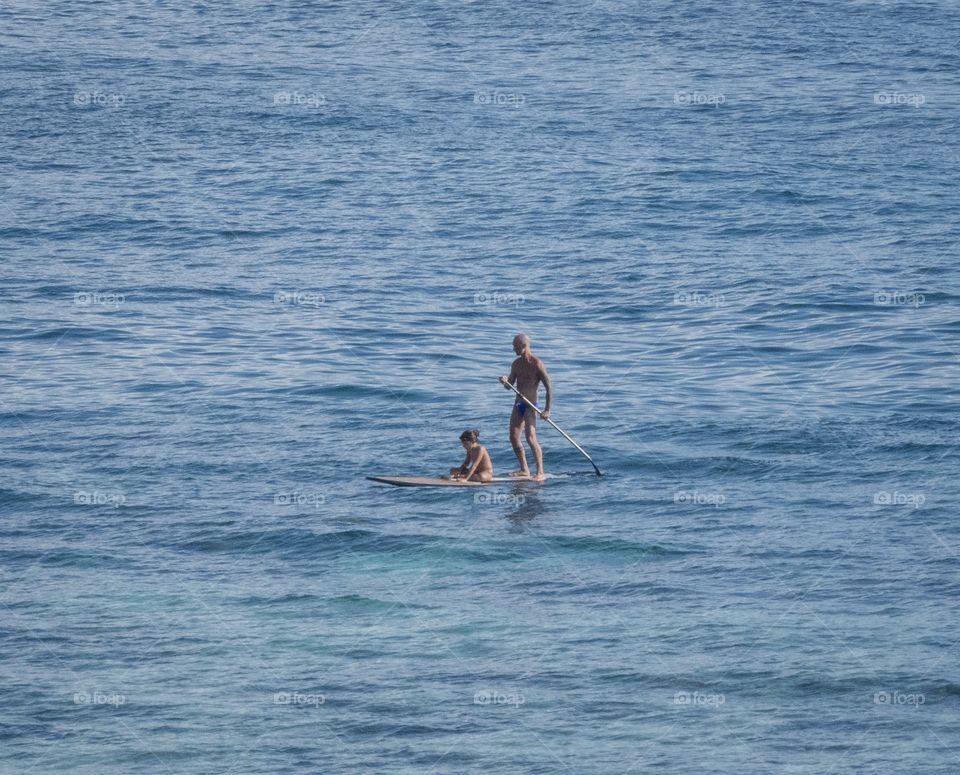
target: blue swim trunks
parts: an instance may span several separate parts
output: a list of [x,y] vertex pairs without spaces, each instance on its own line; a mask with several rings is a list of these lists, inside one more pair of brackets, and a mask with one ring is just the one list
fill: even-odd
[[[522,401],[518,401],[514,404],[517,411],[518,417],[523,418],[526,412],[530,407],[526,402]],[[534,404],[535,408],[539,409],[539,404]]]

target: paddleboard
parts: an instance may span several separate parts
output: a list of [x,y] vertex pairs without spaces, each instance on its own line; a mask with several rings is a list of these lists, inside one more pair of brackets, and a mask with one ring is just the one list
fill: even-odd
[[367,479],[378,482],[397,486],[416,487],[480,487],[492,484],[501,484],[519,481],[532,481],[532,477],[494,477],[491,482],[487,483],[436,477],[399,476],[368,476]]

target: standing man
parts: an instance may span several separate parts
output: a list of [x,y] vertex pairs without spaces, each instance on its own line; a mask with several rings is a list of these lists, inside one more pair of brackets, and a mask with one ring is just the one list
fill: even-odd
[[[543,382],[545,390],[545,406],[542,415],[545,419],[549,418],[552,399],[552,385],[543,362],[532,353],[530,338],[524,334],[518,334],[513,340],[513,348],[518,357],[513,362],[509,376],[501,376],[499,380],[507,390],[512,383],[519,392],[535,405],[537,404],[539,384]],[[526,439],[534,455],[537,469],[535,480],[542,481],[545,477],[542,450],[537,440],[536,431],[537,412],[518,397],[514,404],[509,427],[511,444],[519,462],[519,470],[512,472],[510,476],[530,476],[525,453],[521,440],[521,429],[525,431]]]

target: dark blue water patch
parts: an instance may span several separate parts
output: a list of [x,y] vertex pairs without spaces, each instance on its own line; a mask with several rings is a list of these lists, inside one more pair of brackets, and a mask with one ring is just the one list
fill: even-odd
[[[785,677],[771,683],[768,693],[784,693],[797,692],[799,696],[807,695],[813,697],[840,697],[863,698],[865,704],[873,702],[874,694],[886,687],[896,687],[903,686],[916,687],[923,686],[929,682],[923,678],[903,674],[877,671],[877,673],[845,677],[832,677],[828,675],[797,675]],[[952,690],[956,689],[956,684],[947,683],[939,685],[945,696],[952,696]]]
[[926,696],[949,699],[960,697],[960,683],[945,681],[938,681],[933,683],[928,683],[922,684],[921,692]]
[[[62,498],[44,493],[40,494],[24,489],[14,489],[0,488],[0,505],[11,507],[26,506],[32,508],[38,507],[39,503],[44,502],[47,506],[63,504]],[[23,466],[32,469],[36,464],[32,461],[24,461]],[[14,535],[7,530],[13,526],[7,525],[4,530],[4,535]],[[37,525],[31,525],[27,532],[36,529]]]
[[191,395],[195,394],[197,390],[203,389],[206,387],[202,382],[191,380],[183,382],[182,381],[160,382],[143,382],[131,384],[125,388],[128,393],[158,394],[177,393],[183,393]]
[[256,595],[236,599],[231,602],[237,605],[244,606],[264,606],[268,607],[280,605],[298,605],[304,603],[310,603],[319,601],[324,599],[321,596],[309,593],[287,593],[289,594],[271,597]]
[[113,418],[123,415],[124,407],[117,405],[101,405],[93,406],[64,408],[56,407],[11,409],[7,411],[0,411],[0,425],[9,422],[13,424],[33,422],[48,423],[52,427],[59,423],[68,424],[78,423],[105,418]]
[[280,394],[295,397],[322,397],[356,399],[380,398],[395,399],[399,396],[405,401],[414,404],[433,400],[433,394],[420,390],[397,384],[396,389],[384,386],[367,383],[341,383],[328,385],[310,385],[292,388],[277,388],[270,391],[274,395]]
[[713,458],[691,457],[679,457],[669,454],[661,454],[660,459],[660,471],[665,465],[670,473],[675,474],[692,475],[708,477],[721,475],[728,476],[740,476],[751,478],[766,476],[784,467],[783,462],[772,459],[767,460],[727,455],[719,455]]
[[926,459],[935,462],[943,460],[948,453],[956,449],[956,446],[951,438],[945,438],[926,442],[907,440],[881,440],[876,443],[872,450],[878,453],[906,455],[912,453],[911,458],[917,462],[921,462]]
[[19,241],[36,239],[37,235],[35,230],[27,227],[21,227],[7,226],[0,229],[0,238],[8,239],[12,241]]
[[[11,744],[19,740],[52,740],[60,738],[76,736],[59,732],[54,732],[46,722],[36,719],[13,719],[5,718],[5,723],[0,728],[0,740],[6,741]],[[40,698],[31,698],[32,702],[37,703]]]
[[59,549],[0,549],[0,558],[11,567],[36,565],[43,567],[101,569],[136,568],[139,564],[128,558],[99,551],[84,552]]
[[56,226],[47,232],[46,237],[52,240],[75,240],[89,235],[106,234],[112,237],[125,233],[142,236],[151,232],[164,232],[168,227],[160,221],[153,219],[126,217],[119,215],[101,215],[81,215],[62,219],[56,223]]
[[206,285],[188,286],[172,284],[166,285],[145,284],[141,286],[121,287],[111,289],[125,294],[128,299],[139,304],[165,304],[170,302],[195,300],[202,301],[218,300],[234,302],[261,302],[268,305],[273,302],[275,291],[253,290],[239,286],[217,285]]
[[427,609],[431,607],[406,601],[400,605],[395,601],[386,601],[355,594],[326,598],[324,602],[329,607],[346,612],[370,614],[376,616],[390,611],[410,609]]
[[293,608],[302,612],[304,605],[314,609],[318,604],[331,611],[355,615],[367,614],[375,616],[394,611],[401,613],[406,609],[426,609],[430,607],[406,601],[401,605],[395,601],[382,600],[356,594],[352,594],[329,597],[313,594],[301,594],[291,593],[273,597],[259,596],[251,596],[233,601],[236,605],[256,607],[267,613],[272,609],[285,608]]
[[299,557],[346,555],[355,553],[372,554],[391,554],[396,552],[422,550],[442,541],[427,536],[393,535],[358,529],[318,533],[301,528],[284,528],[279,530],[219,532],[204,531],[205,535],[182,539],[166,544],[174,549],[204,553],[244,553],[261,554],[276,553],[282,556]]
[[539,536],[549,550],[559,550],[565,554],[578,555],[599,554],[606,560],[623,560],[664,559],[685,556],[694,552],[677,548],[673,548],[657,544],[643,544],[611,538],[598,538],[590,536]]
[[366,740],[372,737],[383,739],[389,736],[394,736],[401,739],[424,737],[431,737],[444,733],[453,733],[465,731],[466,725],[461,729],[449,723],[429,725],[399,721],[399,714],[403,712],[403,707],[398,703],[379,703],[368,706],[366,710],[373,718],[379,717],[385,719],[381,722],[344,720],[340,728],[342,734],[348,740]]
[[597,583],[579,584],[564,588],[562,592],[557,589],[534,593],[546,597],[559,594],[590,598],[596,605],[617,606],[621,605],[627,600],[635,601],[644,599],[651,600],[682,600],[686,601],[704,594],[688,588],[661,584],[653,582],[638,582],[625,579],[616,579],[608,583]]
[[430,553],[437,556],[477,563],[498,565],[505,562],[520,562],[530,557],[529,551],[519,546],[513,546],[497,542],[493,544],[482,544],[470,543],[463,546],[450,547]]
[[[858,290],[845,292],[840,298],[831,300],[818,300],[814,299],[797,301],[789,298],[776,302],[762,302],[748,303],[741,311],[745,318],[743,330],[758,330],[758,321],[751,319],[767,317],[779,330],[786,321],[812,321],[816,319],[812,313],[825,312],[835,316],[841,313],[854,313],[858,315],[865,312],[872,312],[878,308],[873,302],[872,292],[868,294]],[[836,331],[843,330],[842,321],[847,319],[834,317],[823,323],[829,330]],[[851,324],[860,322],[859,317],[849,317]],[[805,332],[810,333],[817,329],[807,328]]]
[[94,328],[82,326],[59,326],[38,331],[34,329],[13,329],[0,333],[12,339],[24,341],[49,342],[60,342],[61,346],[65,348],[73,345],[78,341],[89,341],[93,340],[109,342],[116,342],[133,339],[134,335],[124,329],[107,327],[99,328]]

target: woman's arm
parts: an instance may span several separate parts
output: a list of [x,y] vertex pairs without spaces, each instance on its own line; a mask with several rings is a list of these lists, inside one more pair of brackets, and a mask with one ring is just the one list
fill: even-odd
[[[470,479],[478,468],[483,456],[482,451],[481,454],[477,455],[477,459],[470,468],[468,472],[462,477],[465,479]],[[469,454],[468,457],[469,460]]]

